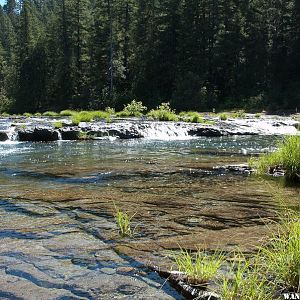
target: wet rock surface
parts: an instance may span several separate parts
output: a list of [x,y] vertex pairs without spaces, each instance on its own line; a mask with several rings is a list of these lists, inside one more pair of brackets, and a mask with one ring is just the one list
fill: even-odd
[[[261,120],[253,119],[230,119],[226,121],[213,120],[215,125],[178,122],[165,122],[149,121],[142,119],[121,120],[115,119],[112,123],[98,122],[87,123],[83,122],[76,126],[70,125],[70,120],[66,119],[51,120],[46,118],[29,118],[20,119],[17,125],[10,119],[4,119],[6,126],[14,125],[9,130],[14,131],[20,141],[43,141],[47,142],[61,139],[64,140],[71,140],[109,138],[131,139],[146,138],[155,138],[159,139],[187,137],[207,137],[261,135],[297,134],[298,122],[288,118],[282,118],[278,120],[279,116],[271,118],[266,118]],[[63,128],[55,130],[53,126],[55,121],[59,121],[63,123]],[[2,136],[5,138],[4,132],[0,136],[0,141]]]

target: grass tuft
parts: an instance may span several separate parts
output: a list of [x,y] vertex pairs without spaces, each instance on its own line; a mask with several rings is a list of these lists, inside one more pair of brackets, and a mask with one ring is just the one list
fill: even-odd
[[133,235],[133,231],[131,227],[131,222],[135,214],[131,215],[131,216],[126,212],[123,211],[115,206],[115,215],[116,225],[117,225],[120,237],[124,238],[125,237],[132,237]]
[[266,174],[270,167],[275,167],[279,166],[285,170],[285,175],[287,179],[292,181],[300,179],[300,136],[291,136],[286,138],[281,142],[280,142],[278,146],[278,150],[272,153],[262,155],[261,157],[256,160],[250,160],[250,165],[256,168],[258,174]]
[[59,114],[55,112],[51,111],[47,111],[43,113],[43,116],[50,117],[55,117],[59,116]]
[[133,101],[125,106],[124,105],[124,109],[116,114],[119,117],[139,117],[143,116],[143,112],[147,110],[147,107],[143,105],[143,103],[139,101],[133,100]]
[[55,129],[59,129],[63,127],[63,123],[59,121],[55,122],[54,121],[53,125]]
[[72,116],[77,113],[76,111],[72,110],[64,110],[60,112],[60,115],[63,116]]
[[217,275],[217,273],[221,266],[224,262],[225,258],[222,253],[217,253],[210,255],[204,252],[205,251],[198,250],[195,254],[191,254],[188,250],[181,249],[179,253],[172,254],[175,261],[176,267],[179,271],[184,273],[187,277],[188,282],[192,284],[206,284]]

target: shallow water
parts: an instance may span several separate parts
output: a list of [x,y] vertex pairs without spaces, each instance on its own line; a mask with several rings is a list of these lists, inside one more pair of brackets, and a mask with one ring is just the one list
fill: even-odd
[[[276,138],[257,137],[244,137],[202,138],[185,140],[164,141],[141,139],[141,140],[38,143],[0,143],[0,220],[0,297],[11,299],[154,299],[180,299],[180,295],[167,284],[161,287],[164,281],[139,263],[166,264],[165,250],[177,249],[181,246],[192,249],[205,246],[212,249],[219,247],[229,250],[238,245],[245,250],[251,250],[267,232],[265,225],[275,218],[276,206],[265,183],[251,176],[227,172],[212,167],[246,162],[249,156],[273,150],[276,144]],[[114,205],[135,215],[133,225],[137,228],[133,239],[119,239],[114,220]],[[292,197],[298,197],[297,192],[291,189],[286,192]]]

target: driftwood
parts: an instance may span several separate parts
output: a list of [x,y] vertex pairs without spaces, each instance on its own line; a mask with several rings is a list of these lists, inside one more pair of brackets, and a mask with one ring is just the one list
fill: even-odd
[[161,267],[155,266],[147,266],[152,270],[158,273],[162,277],[167,279],[186,299],[209,300],[217,300],[221,297],[215,293],[207,291],[207,283],[197,284],[199,285],[193,284],[189,284],[187,276],[183,272],[175,271],[171,271],[164,269],[159,268]]

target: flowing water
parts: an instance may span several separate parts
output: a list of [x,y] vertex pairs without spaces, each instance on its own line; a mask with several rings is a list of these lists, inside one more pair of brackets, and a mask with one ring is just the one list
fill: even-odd
[[[146,264],[167,264],[166,251],[183,247],[194,249],[198,247],[232,249],[237,245],[245,250],[251,250],[268,233],[265,224],[274,219],[276,206],[265,183],[250,175],[231,172],[215,167],[246,162],[250,155],[273,150],[277,140],[272,137],[255,137],[198,138],[181,140],[156,140],[152,139],[87,141],[81,142],[21,143],[13,141],[0,143],[0,240],[0,299],[181,299],[180,295],[157,275],[146,268]],[[119,239],[114,219],[115,206],[134,215],[135,234],[133,238]],[[287,191],[293,198],[299,196],[292,189]]]

